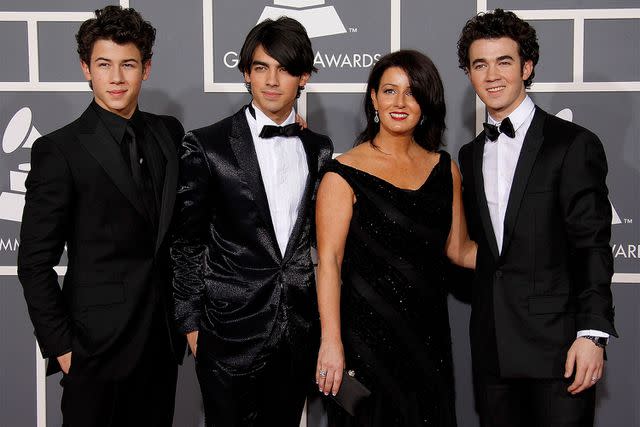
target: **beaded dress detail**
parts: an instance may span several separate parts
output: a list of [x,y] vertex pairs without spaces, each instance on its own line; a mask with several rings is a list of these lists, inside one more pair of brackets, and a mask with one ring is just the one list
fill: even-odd
[[422,186],[416,190],[401,189],[382,179],[334,160],[327,165],[325,171],[339,174],[350,186],[357,196],[346,242],[342,273],[341,304],[341,327],[347,368],[355,371],[355,376],[373,392],[356,417],[351,417],[330,401],[328,410],[330,426],[404,427],[415,426],[456,426],[450,331],[447,304],[447,288],[444,277],[447,263],[445,245],[451,225],[452,205],[452,180],[449,154],[440,150],[440,159]]

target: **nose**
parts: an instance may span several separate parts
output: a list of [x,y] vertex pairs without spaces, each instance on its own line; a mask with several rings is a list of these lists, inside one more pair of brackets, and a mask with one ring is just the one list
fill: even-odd
[[272,67],[267,71],[267,75],[266,84],[270,86],[278,86],[279,82],[278,77],[278,69],[274,67]]
[[488,66],[487,64],[487,69],[486,80],[489,81],[494,81],[498,79],[499,79],[499,75],[497,66],[494,64],[489,64]]
[[406,96],[404,93],[400,92],[396,94],[394,98],[394,105],[397,107],[404,107],[406,102]]
[[111,83],[122,83],[124,80],[123,75],[123,70],[118,66],[113,66],[115,67],[111,67],[111,75],[110,77]]

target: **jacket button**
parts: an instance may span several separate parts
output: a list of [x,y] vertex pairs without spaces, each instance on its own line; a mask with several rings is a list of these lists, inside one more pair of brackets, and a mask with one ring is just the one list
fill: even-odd
[[503,274],[501,270],[497,270],[495,273],[495,277],[498,278],[502,278]]

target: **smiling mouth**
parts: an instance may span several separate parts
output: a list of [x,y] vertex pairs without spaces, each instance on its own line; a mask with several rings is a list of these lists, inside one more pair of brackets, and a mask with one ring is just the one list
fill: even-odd
[[505,86],[499,86],[495,87],[487,88],[487,91],[490,93],[496,93],[501,91],[505,89]]
[[403,120],[407,118],[409,114],[405,113],[390,113],[391,118],[395,120]]

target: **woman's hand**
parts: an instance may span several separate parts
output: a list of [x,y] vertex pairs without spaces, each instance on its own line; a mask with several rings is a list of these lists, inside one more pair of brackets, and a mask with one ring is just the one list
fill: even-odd
[[334,396],[337,394],[341,384],[343,372],[345,368],[343,344],[340,339],[323,340],[320,346],[318,357],[316,373],[316,381],[320,391],[327,395],[330,393]]

